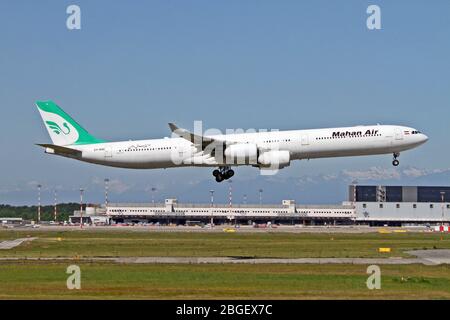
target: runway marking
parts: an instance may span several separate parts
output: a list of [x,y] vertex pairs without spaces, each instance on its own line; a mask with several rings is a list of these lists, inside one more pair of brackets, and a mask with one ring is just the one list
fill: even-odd
[[407,251],[406,253],[413,255],[420,259],[428,261],[431,263],[438,265],[439,264],[450,264],[450,249],[435,249],[431,250],[419,250]]
[[0,250],[6,250],[11,249],[18,246],[24,242],[31,241],[32,241],[38,238],[36,237],[33,237],[29,238],[21,238],[13,240],[9,240],[1,242],[0,243]]

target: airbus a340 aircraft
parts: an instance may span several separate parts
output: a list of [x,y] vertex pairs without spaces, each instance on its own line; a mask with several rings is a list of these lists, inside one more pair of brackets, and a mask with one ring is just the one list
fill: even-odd
[[265,170],[276,170],[289,166],[291,161],[295,160],[319,158],[387,154],[393,154],[392,165],[399,166],[398,157],[402,151],[414,148],[426,142],[428,137],[416,129],[404,126],[384,125],[359,126],[335,128],[245,133],[221,135],[209,135],[205,136],[182,129],[170,122],[169,126],[175,137],[169,138],[133,141],[109,142],[95,138],[91,135],[52,101],[36,102],[53,144],[37,144],[45,148],[46,153],[53,154],[91,163],[115,167],[141,169],[163,168],[192,166],[215,167],[213,175],[218,183],[235,175],[232,166],[249,165]]

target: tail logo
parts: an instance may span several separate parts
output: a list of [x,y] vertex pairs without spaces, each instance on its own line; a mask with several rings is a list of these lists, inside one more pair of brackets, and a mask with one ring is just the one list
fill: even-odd
[[71,130],[66,122],[63,123],[63,127],[68,130],[63,130],[56,122],[50,121],[46,121],[46,123],[51,130],[53,130],[53,132],[59,135],[60,134],[68,135],[71,131]]

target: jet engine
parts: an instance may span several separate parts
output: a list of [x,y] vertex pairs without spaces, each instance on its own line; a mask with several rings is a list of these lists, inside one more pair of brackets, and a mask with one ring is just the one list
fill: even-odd
[[275,151],[268,151],[263,153],[259,155],[258,160],[259,165],[262,167],[267,167],[273,169],[281,169],[290,165],[290,155],[289,151],[282,151],[279,150]]

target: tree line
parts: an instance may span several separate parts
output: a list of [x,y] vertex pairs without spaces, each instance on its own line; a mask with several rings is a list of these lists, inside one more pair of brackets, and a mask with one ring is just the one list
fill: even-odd
[[[32,220],[37,221],[38,213],[38,206],[16,206],[6,205],[0,204],[0,217],[17,218],[22,218],[25,220]],[[63,203],[61,204],[57,204],[57,221],[65,221],[69,220],[69,216],[73,214],[74,210],[80,210],[80,203]],[[54,221],[54,205],[45,205],[41,207],[41,221]],[[85,211],[85,205],[84,208]]]

